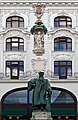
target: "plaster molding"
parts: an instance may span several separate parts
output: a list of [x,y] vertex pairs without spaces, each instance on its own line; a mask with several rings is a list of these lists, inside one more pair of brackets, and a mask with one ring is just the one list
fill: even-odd
[[[77,34],[77,31],[73,30],[75,29],[65,28],[56,28],[54,29],[53,30],[48,32],[48,35],[53,34],[51,35],[57,34],[57,33],[62,35],[63,36],[64,33],[66,36],[68,33],[73,34]],[[62,34],[62,33],[63,33],[63,34]]]
[[8,34],[6,33],[13,34],[14,32],[14,35],[17,34],[15,35],[20,34],[26,34],[30,35],[30,32],[27,31],[23,29],[19,28],[10,28],[8,29],[4,30],[6,31],[1,32],[1,35],[3,33],[4,34]]
[[62,10],[57,14],[60,16],[68,16],[68,12],[67,14],[66,10]]
[[[41,70],[45,70],[46,69],[47,61],[46,59],[36,58],[38,59],[32,59],[31,61],[33,70],[37,70],[37,71]],[[40,65],[40,62],[43,62],[43,66],[40,67],[39,65],[39,69],[36,69],[36,62],[38,66],[38,61]]]
[[16,52],[4,52],[4,58],[7,60],[24,60],[26,56],[26,54],[24,53],[18,52],[20,53]]
[[72,53],[68,52],[67,53],[65,52],[66,53],[62,52],[58,53],[59,52],[56,52],[52,53],[52,56],[54,60],[73,60],[74,54],[74,52],[70,52]]

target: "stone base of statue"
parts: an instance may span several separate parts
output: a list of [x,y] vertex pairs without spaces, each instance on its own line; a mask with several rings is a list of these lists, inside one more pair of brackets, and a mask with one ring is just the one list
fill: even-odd
[[51,112],[45,112],[39,111],[41,112],[32,112],[32,118],[29,120],[53,120],[51,116]]
[[33,53],[36,54],[37,56],[41,56],[45,53],[44,49],[37,49],[39,48],[35,49],[34,48]]

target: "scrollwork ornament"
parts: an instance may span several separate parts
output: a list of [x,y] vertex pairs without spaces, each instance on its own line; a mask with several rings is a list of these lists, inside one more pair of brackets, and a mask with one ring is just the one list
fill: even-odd
[[37,3],[38,4],[33,4],[33,8],[35,13],[35,15],[39,20],[43,14],[45,6],[45,4]]

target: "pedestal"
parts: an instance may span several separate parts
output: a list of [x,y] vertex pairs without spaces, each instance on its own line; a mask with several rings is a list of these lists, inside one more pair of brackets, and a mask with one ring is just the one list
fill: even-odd
[[35,49],[34,48],[33,53],[37,55],[35,56],[41,56],[45,53],[44,49]]
[[43,112],[39,111],[41,112],[32,112],[32,116],[31,120],[53,120],[51,117],[51,112]]

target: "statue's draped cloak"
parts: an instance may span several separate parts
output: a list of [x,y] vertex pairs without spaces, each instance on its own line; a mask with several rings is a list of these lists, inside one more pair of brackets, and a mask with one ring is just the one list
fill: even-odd
[[47,91],[50,96],[52,92],[50,84],[49,84],[47,79],[43,79],[45,78],[43,77],[39,78],[35,78],[30,80],[28,84],[28,87],[29,91],[33,89],[34,89],[33,96],[33,105],[47,104],[46,103],[46,93]]

